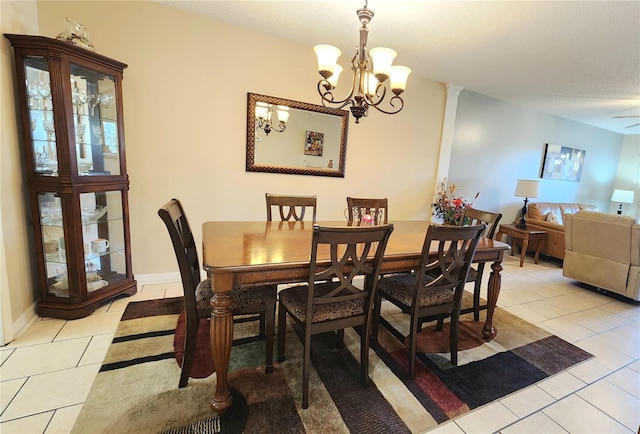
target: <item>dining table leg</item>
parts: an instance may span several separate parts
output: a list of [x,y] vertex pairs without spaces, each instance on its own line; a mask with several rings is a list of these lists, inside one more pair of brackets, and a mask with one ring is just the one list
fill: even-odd
[[215,395],[210,404],[211,408],[221,416],[232,404],[232,397],[229,390],[227,377],[233,336],[233,318],[232,314],[230,292],[233,286],[233,275],[230,273],[223,274],[213,274],[212,279],[212,286],[214,290],[214,294],[211,300],[212,312],[211,310],[210,332],[211,348],[216,374],[216,386]]
[[483,326],[482,331],[483,336],[487,341],[493,339],[497,333],[493,325],[493,316],[500,291],[501,283],[501,278],[500,271],[502,271],[501,261],[494,261],[491,266],[492,271],[490,274],[488,283],[487,306],[487,313],[485,323]]

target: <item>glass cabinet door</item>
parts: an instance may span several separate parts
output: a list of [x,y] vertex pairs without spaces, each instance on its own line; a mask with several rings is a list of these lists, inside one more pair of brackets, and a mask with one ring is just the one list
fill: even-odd
[[[125,233],[122,191],[115,190],[80,194],[80,214],[83,248],[84,277],[86,281],[87,293],[91,293],[111,284],[127,280]],[[67,258],[67,250],[73,248],[74,239],[72,234],[65,237],[63,226],[62,200],[55,193],[48,192],[38,194],[43,247],[48,293],[60,297],[68,298],[72,294],[80,292],[80,287],[70,288],[68,275],[69,269]]]
[[64,237],[62,211],[62,204],[60,198],[53,193],[42,193],[37,195],[40,214],[40,224],[42,235],[45,268],[48,293],[52,294],[59,297],[69,298],[69,289],[67,277],[67,271],[68,267],[66,255],[66,248],[67,244]]
[[103,287],[126,279],[126,258],[125,239],[122,200],[122,192],[117,190],[113,191],[80,194],[82,225],[82,234],[84,254],[84,263],[88,292],[93,292]]
[[71,96],[73,108],[77,164],[78,174],[82,176],[95,175],[120,175],[119,144],[117,121],[116,90],[116,81],[114,76],[98,72],[88,68],[70,63]]
[[[96,71],[70,62],[71,99],[68,103],[72,106],[75,143],[77,173],[81,176],[102,175],[118,175],[122,173],[119,154],[118,116],[116,92],[116,80],[114,76]],[[56,132],[53,114],[54,110],[63,110],[63,107],[54,107],[51,92],[49,65],[46,58],[37,56],[28,56],[25,60],[26,87],[35,172],[41,175],[58,176],[58,158]]]
[[53,116],[53,105],[51,93],[50,78],[47,59],[43,57],[27,57],[25,61],[25,68],[27,101],[31,135],[31,142],[33,149],[33,166],[36,172],[43,175],[58,176],[58,170],[56,134]]

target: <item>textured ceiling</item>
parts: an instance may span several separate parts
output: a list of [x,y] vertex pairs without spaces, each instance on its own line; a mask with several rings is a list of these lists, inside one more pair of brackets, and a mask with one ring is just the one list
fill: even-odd
[[[369,47],[386,46],[398,51],[396,63],[409,66],[415,75],[441,82],[454,84],[478,93],[623,134],[640,134],[640,126],[627,127],[640,122],[640,1],[453,1],[431,0],[370,0],[368,6],[376,14],[369,26]],[[326,43],[339,47],[348,57],[357,43],[359,24],[355,10],[363,6],[365,0],[331,0],[191,1],[167,0],[159,3],[310,45]],[[637,116],[619,120],[614,116]]]

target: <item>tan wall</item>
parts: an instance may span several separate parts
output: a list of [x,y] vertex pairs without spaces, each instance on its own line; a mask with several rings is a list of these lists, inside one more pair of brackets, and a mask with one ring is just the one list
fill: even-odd
[[84,23],[98,52],[129,64],[124,81],[124,107],[128,170],[131,182],[130,206],[134,273],[143,274],[173,271],[176,267],[165,230],[156,214],[158,207],[174,196],[182,199],[196,232],[203,221],[211,219],[263,219],[265,215],[264,193],[317,194],[319,206],[318,219],[342,218],[346,196],[386,196],[390,198],[394,218],[425,218],[429,213],[430,192],[435,181],[432,177],[440,135],[445,90],[441,84],[419,79],[411,80],[406,102],[409,108],[395,116],[373,113],[359,125],[351,123],[348,142],[347,175],[344,179],[245,172],[246,120],[246,93],[253,92],[307,102],[318,102],[316,62],[311,47],[261,34],[149,2],[37,2],[42,35],[55,36],[64,26],[64,18],[71,16]]
[[[30,248],[31,242],[29,209],[27,203],[26,187],[23,181],[23,177],[16,114],[16,101],[14,91],[13,54],[8,40],[1,36],[0,47],[0,209],[0,297],[1,313],[0,346],[12,340],[16,331],[24,327],[35,315],[33,307],[35,296],[33,288],[34,258]],[[1,1],[0,6],[0,33],[37,33],[37,14],[35,2],[13,2]]]
[[[410,77],[403,112],[390,116],[374,111],[358,125],[350,121],[345,178],[334,178],[245,172],[246,118],[247,91],[318,104],[316,62],[312,47],[262,34],[149,2],[66,2],[38,1],[39,34],[53,38],[65,28],[65,17],[73,17],[85,25],[97,52],[129,64],[124,76],[124,110],[127,164],[131,182],[130,201],[133,265],[135,275],[143,275],[178,271],[167,236],[156,210],[171,197],[180,197],[187,210],[198,239],[202,221],[232,219],[259,220],[265,217],[264,193],[317,194],[319,204],[318,219],[342,219],[347,196],[389,197],[392,219],[424,219],[430,217],[430,204],[436,181],[435,177],[445,98],[445,85],[414,76]],[[18,225],[25,232],[23,215],[13,215],[2,225]],[[17,247],[21,256],[29,256],[24,234]],[[17,151],[13,149],[10,156],[12,166],[18,166]],[[14,125],[15,121],[3,115],[2,121]],[[12,202],[20,207],[21,197],[14,197]]]

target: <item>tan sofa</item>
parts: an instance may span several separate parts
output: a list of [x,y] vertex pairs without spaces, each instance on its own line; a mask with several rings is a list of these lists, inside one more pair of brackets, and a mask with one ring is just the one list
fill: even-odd
[[560,203],[538,202],[529,204],[526,219],[527,225],[530,229],[539,230],[543,230],[547,233],[543,247],[540,253],[544,255],[556,258],[561,260],[564,259],[565,251],[564,225],[565,215],[574,214],[581,210],[598,211],[597,207],[593,205],[570,203]]
[[632,217],[596,212],[580,211],[573,215],[567,215],[565,219],[565,239],[566,251],[563,266],[563,275],[570,278],[640,301],[640,224],[636,224]]

